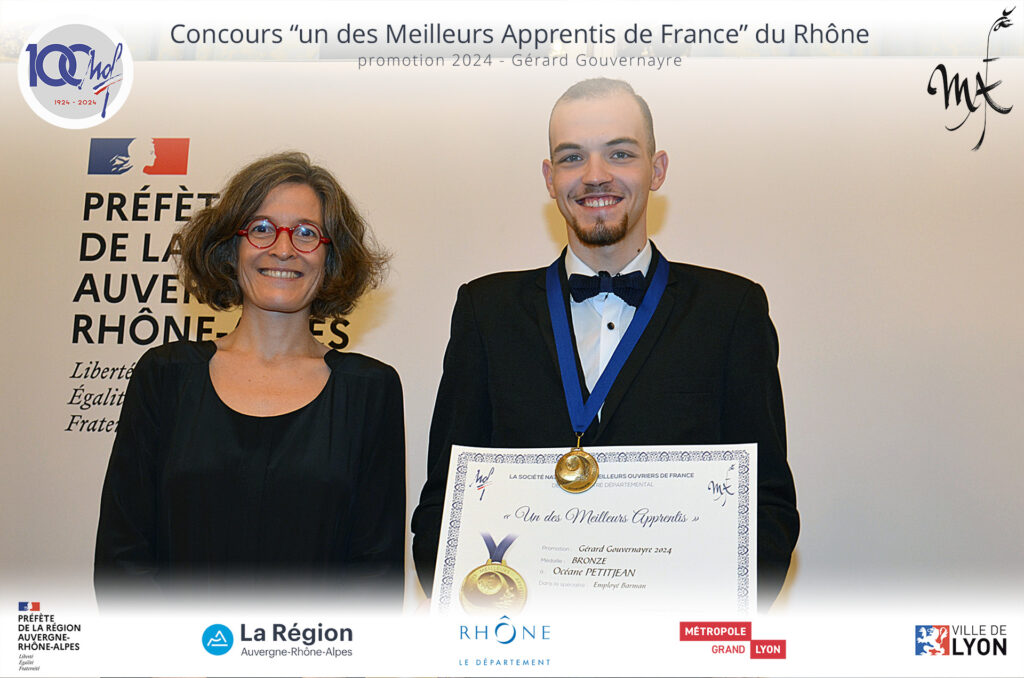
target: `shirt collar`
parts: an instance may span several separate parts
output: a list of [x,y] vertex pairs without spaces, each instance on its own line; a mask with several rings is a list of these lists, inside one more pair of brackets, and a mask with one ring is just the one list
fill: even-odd
[[[617,275],[624,275],[635,271],[639,271],[646,276],[652,260],[653,254],[651,241],[647,240],[646,245],[633,260],[628,263]],[[598,273],[593,270],[577,256],[569,244],[565,260],[566,276],[577,274],[589,276],[594,276]]]

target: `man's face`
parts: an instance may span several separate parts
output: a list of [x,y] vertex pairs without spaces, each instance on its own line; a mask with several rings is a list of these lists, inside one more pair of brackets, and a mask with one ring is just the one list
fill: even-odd
[[641,248],[646,238],[646,211],[649,191],[657,190],[664,181],[668,163],[667,155],[647,148],[647,133],[639,105],[631,95],[615,93],[607,96],[569,101],[557,105],[551,116],[549,135],[551,158],[543,162],[543,173],[550,196],[554,199],[569,228],[569,238],[590,246],[608,246],[627,240]]

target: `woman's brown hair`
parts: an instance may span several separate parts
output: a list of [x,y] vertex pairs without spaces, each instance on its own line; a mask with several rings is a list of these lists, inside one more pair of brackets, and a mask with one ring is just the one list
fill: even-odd
[[216,309],[223,310],[242,304],[242,293],[237,278],[238,231],[256,211],[273,188],[284,183],[298,183],[310,186],[320,199],[323,210],[323,229],[332,242],[322,245],[328,248],[323,285],[311,305],[311,316],[321,318],[345,315],[353,309],[358,298],[367,290],[379,285],[385,274],[389,255],[377,245],[370,230],[332,174],[321,166],[312,165],[306,153],[286,152],[262,158],[246,166],[233,176],[215,204],[196,213],[181,229],[181,254],[179,262],[179,276],[184,288],[198,299]]

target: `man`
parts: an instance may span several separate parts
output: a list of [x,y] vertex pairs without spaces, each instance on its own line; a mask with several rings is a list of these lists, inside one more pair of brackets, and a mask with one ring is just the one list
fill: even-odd
[[[542,168],[548,191],[567,223],[568,248],[558,264],[559,297],[569,311],[575,367],[590,394],[632,321],[647,323],[592,422],[572,420],[563,388],[553,322],[549,307],[545,269],[493,274],[460,288],[430,432],[427,480],[413,518],[413,554],[424,591],[430,593],[439,539],[451,445],[491,447],[572,447],[582,431],[582,446],[758,443],[758,564],[760,605],[771,605],[784,580],[799,529],[792,476],[786,460],[784,416],[777,366],[778,347],[764,292],[758,284],[728,273],[665,261],[648,240],[646,222],[649,192],[659,189],[666,177],[669,157],[656,149],[649,106],[624,82],[597,78],[575,84],[556,102],[549,123],[550,156]],[[661,295],[650,317],[642,317],[641,299],[652,294]],[[659,266],[667,266],[667,277],[654,274]]]

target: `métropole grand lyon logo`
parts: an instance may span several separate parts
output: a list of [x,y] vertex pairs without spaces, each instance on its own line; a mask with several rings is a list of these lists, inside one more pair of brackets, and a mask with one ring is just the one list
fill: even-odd
[[68,24],[36,30],[21,53],[18,66],[19,85],[24,99],[36,114],[49,123],[68,129],[83,129],[97,125],[114,115],[124,103],[130,91],[133,75],[133,62],[124,41],[114,30],[82,24]]

